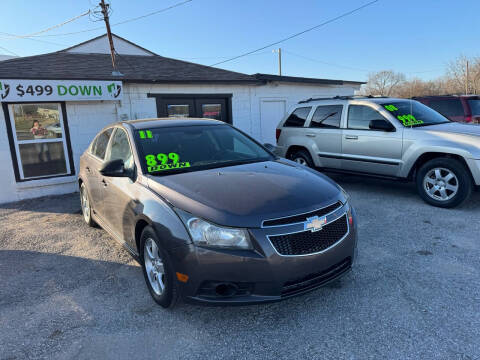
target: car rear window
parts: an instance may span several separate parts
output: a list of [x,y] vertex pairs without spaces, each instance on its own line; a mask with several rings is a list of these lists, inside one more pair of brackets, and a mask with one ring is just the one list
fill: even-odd
[[306,120],[310,112],[311,108],[312,107],[300,107],[302,108],[297,108],[287,119],[284,124],[284,127],[303,127]]
[[103,160],[105,156],[108,143],[113,130],[112,128],[109,128],[97,136],[93,145],[92,146],[92,154],[99,158]]
[[464,111],[463,106],[460,99],[431,99],[429,105],[432,108],[443,115],[449,118],[454,117],[460,117],[464,116]]
[[468,100],[468,103],[471,109],[471,112],[473,116],[480,115],[480,99],[475,99],[477,100]]
[[339,128],[340,126],[341,117],[342,113],[343,105],[327,105],[325,106],[318,106],[315,111],[312,117],[310,125],[311,128]]

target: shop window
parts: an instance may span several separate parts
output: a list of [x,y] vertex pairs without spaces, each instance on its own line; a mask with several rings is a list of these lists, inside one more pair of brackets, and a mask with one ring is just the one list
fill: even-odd
[[9,104],[8,109],[12,144],[12,149],[15,153],[16,169],[17,181],[28,180],[49,177],[69,175],[73,174],[73,164],[69,155],[68,132],[65,119],[63,117],[62,105],[58,103],[41,103],[35,104],[29,103],[27,104]]

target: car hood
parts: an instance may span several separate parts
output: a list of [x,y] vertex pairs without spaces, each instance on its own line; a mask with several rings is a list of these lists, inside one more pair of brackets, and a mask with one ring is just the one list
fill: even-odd
[[148,175],[148,184],[150,188],[169,202],[175,207],[220,225],[251,228],[260,227],[263,220],[271,219],[311,211],[331,204],[343,197],[339,187],[329,178],[315,171],[287,160],[279,160],[240,165],[207,170],[162,176],[156,176]]

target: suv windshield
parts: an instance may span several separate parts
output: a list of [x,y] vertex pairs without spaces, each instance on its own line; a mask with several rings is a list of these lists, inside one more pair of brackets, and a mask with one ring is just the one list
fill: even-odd
[[432,125],[450,122],[449,120],[439,113],[417,101],[411,100],[404,100],[400,101],[396,100],[395,101],[382,103],[381,105],[393,115],[400,123],[406,127],[416,127]]
[[198,126],[160,127],[136,131],[136,141],[140,154],[142,165],[149,174],[164,175],[175,173],[208,169],[254,162],[266,161],[274,159],[272,155],[256,143],[240,132],[228,125],[219,125],[205,126]]

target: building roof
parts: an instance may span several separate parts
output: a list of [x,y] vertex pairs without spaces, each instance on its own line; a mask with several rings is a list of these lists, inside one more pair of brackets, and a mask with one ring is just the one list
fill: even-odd
[[115,44],[120,46],[116,59],[118,69],[124,76],[112,75],[112,64],[105,34],[57,52],[25,57],[16,58],[0,62],[0,79],[41,79],[64,80],[119,80],[132,83],[226,83],[249,84],[263,84],[270,81],[314,84],[323,85],[361,85],[363,82],[336,80],[320,79],[262,74],[249,75],[170,58],[158,55],[125,39],[113,34]]
[[366,83],[364,82],[354,81],[326,79],[314,78],[298,77],[288,76],[257,73],[253,75],[256,79],[266,81],[275,81],[284,82],[303,83],[316,84],[327,85],[361,85]]

